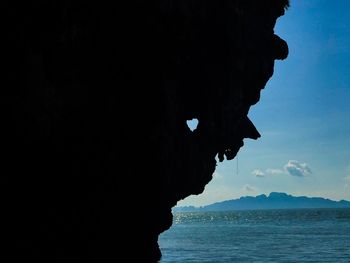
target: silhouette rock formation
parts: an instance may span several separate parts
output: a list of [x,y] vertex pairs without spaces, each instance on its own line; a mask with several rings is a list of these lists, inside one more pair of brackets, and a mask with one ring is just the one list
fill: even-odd
[[[157,242],[158,235],[172,225],[171,209],[180,200],[192,194],[200,194],[211,179],[216,165],[215,155],[220,161],[233,159],[246,138],[257,139],[260,135],[247,116],[250,106],[258,102],[261,90],[273,73],[274,60],[287,58],[288,50],[287,43],[273,33],[276,19],[283,15],[289,4],[287,0],[185,0],[117,1],[113,4],[87,0],[40,0],[24,2],[6,1],[2,4],[6,12],[3,63],[6,67],[6,84],[2,86],[1,104],[2,120],[2,162],[1,185],[3,222],[2,226],[3,256],[14,262],[33,260],[39,262],[119,262],[121,258],[128,257],[124,262],[156,262],[161,255]],[[185,123],[192,118],[198,118],[198,128],[192,132]]]

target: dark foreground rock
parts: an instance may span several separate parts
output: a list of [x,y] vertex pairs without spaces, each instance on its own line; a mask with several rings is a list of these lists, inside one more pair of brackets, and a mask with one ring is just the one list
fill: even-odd
[[[3,243],[1,257],[11,262],[153,262],[161,256],[157,243],[158,235],[172,225],[171,209],[178,201],[192,194],[200,194],[211,179],[216,165],[215,157],[232,159],[243,144],[243,138],[257,139],[260,135],[247,116],[249,108],[259,100],[260,92],[273,73],[275,59],[285,59],[288,53],[287,43],[274,34],[273,29],[277,18],[283,15],[288,4],[286,0],[182,0],[120,1],[111,2],[97,1],[38,0],[34,1],[4,1],[5,17],[2,60],[6,70],[0,99],[1,111],[1,212],[2,216],[1,237]],[[192,133],[185,122],[193,118],[199,119],[198,128]]]

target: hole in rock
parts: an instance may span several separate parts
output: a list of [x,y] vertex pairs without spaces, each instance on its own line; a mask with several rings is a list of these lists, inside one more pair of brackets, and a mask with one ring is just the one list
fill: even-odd
[[198,124],[198,119],[192,118],[194,119],[188,120],[186,121],[187,125],[192,132],[197,128]]

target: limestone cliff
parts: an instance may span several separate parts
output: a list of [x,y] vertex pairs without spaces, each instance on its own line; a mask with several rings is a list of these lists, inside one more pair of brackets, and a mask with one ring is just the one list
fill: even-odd
[[[273,29],[278,17],[282,16],[289,4],[287,0],[184,0],[116,1],[113,5],[109,2],[76,0],[72,1],[39,0],[20,3],[11,0],[4,3],[6,26],[4,56],[6,79],[1,97],[3,169],[1,187],[4,223],[2,239],[9,245],[3,249],[14,262],[31,259],[44,262],[119,262],[126,255],[130,259],[122,262],[155,262],[160,256],[157,240],[159,234],[169,228],[172,222],[171,208],[180,200],[192,194],[200,194],[211,179],[216,165],[215,155],[220,161],[233,159],[246,138],[257,139],[260,135],[247,116],[250,106],[258,102],[261,90],[272,75],[275,59],[286,59],[288,52],[287,44],[275,34]],[[193,118],[199,119],[198,128],[192,133],[185,122]]]

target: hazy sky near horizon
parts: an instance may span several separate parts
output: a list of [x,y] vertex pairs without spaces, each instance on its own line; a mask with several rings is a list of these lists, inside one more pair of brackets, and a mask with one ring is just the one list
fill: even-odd
[[350,200],[350,0],[316,0],[300,1],[294,0],[285,15],[278,20],[275,29],[276,33],[288,42],[290,53],[286,60],[276,62],[274,74],[262,92],[260,102],[250,109],[249,116],[262,135],[260,139],[256,141],[246,139],[238,154],[238,171],[237,167],[237,159],[218,164],[213,180],[207,185],[204,193],[198,196],[191,196],[179,202],[178,205],[193,205],[198,206],[248,195],[255,196],[261,194],[267,194],[273,191],[284,192],[295,195],[318,196],[338,200],[343,199]]

